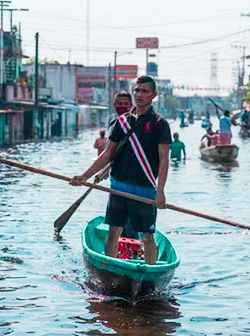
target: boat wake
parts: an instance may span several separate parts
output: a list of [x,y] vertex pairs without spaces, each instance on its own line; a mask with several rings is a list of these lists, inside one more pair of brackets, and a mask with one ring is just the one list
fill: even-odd
[[175,289],[179,289],[183,290],[193,288],[197,286],[205,284],[209,284],[218,282],[226,280],[231,279],[237,278],[243,274],[230,274],[232,275],[227,275],[223,277],[207,279],[208,280],[199,280],[189,283],[175,283],[173,282],[171,287],[173,291]]

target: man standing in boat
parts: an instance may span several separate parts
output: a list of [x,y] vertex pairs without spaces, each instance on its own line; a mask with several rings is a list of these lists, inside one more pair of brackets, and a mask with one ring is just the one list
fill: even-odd
[[226,110],[225,109],[223,117],[222,115],[220,118],[218,114],[219,122],[219,131],[218,144],[231,144],[232,133],[231,129],[231,125],[237,126],[238,124],[235,118],[230,116],[230,111]]
[[[152,100],[157,96],[155,80],[148,76],[142,76],[137,79],[134,91],[134,95],[136,108],[133,114],[124,114],[118,117],[118,121],[115,125],[109,137],[109,143],[107,147],[90,168],[85,171],[82,175],[74,177],[69,183],[76,186],[80,185],[103,168],[112,160],[111,181],[111,188],[155,200],[158,208],[163,208],[165,204],[165,198],[164,189],[168,174],[169,160],[169,146],[172,142],[170,128],[168,122],[160,115],[154,112],[152,105]],[[156,261],[158,252],[154,237],[157,210],[155,206],[117,196],[111,194],[108,201],[106,221],[110,228],[106,244],[106,255],[117,258],[118,242],[124,226],[129,218],[135,230],[143,233],[144,251],[145,261],[151,265]],[[126,143],[118,154],[114,156],[118,145],[131,130],[132,127],[132,131]]]

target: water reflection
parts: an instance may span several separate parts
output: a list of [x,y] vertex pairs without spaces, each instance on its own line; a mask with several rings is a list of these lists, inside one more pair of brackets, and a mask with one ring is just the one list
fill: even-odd
[[170,162],[170,167],[173,171],[177,171],[178,169],[183,168],[185,167],[186,161],[183,160],[179,161],[175,159],[171,159]]
[[201,161],[201,165],[203,168],[220,171],[223,172],[228,172],[232,171],[233,168],[235,168],[239,167],[239,163],[238,161],[234,161],[229,163],[216,163]]
[[236,161],[234,162],[233,162],[229,164],[221,164],[213,170],[216,170],[220,172],[230,172],[234,169],[232,168],[236,168],[239,167],[239,163]]
[[[92,325],[91,331],[80,331],[75,334],[80,335],[97,335],[117,333],[119,335],[143,335],[147,336],[158,335],[173,335],[181,325],[177,320],[181,315],[177,301],[173,298],[162,298],[162,299],[142,301],[134,305],[125,301],[120,300],[97,302],[91,302],[88,308],[89,312],[93,316],[88,319],[88,323]],[[77,324],[86,323],[86,316],[75,316],[74,319]]]

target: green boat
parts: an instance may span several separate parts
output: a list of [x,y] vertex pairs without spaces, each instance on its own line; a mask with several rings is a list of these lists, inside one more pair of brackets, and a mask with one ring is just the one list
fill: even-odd
[[104,255],[105,243],[109,228],[105,221],[104,217],[100,216],[88,222],[83,230],[82,235],[83,255],[88,275],[88,283],[91,288],[104,295],[121,297],[128,299],[136,299],[154,293],[160,294],[168,290],[170,282],[174,275],[175,270],[178,266],[180,262],[178,254],[166,235],[158,231],[155,234],[155,238],[158,245],[158,259],[155,264],[151,265],[147,264],[138,257],[129,259],[114,258]]

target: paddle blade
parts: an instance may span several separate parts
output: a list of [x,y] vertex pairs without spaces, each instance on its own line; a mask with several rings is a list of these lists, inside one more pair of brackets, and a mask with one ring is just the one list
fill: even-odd
[[[60,215],[54,223],[54,227],[56,234],[59,234],[60,232],[73,214],[77,209],[83,201],[89,194],[93,189],[93,187],[89,187],[89,189],[85,192],[83,196],[82,196],[75,202],[61,215]],[[94,183],[96,183],[100,182],[100,181],[108,176],[108,172],[110,168],[110,163],[107,164],[102,170],[99,175],[100,176],[96,176],[96,178],[100,179]]]
[[63,228],[70,218],[74,213],[83,201],[88,195],[92,190],[93,188],[90,187],[79,199],[75,202],[62,214],[55,220],[54,224],[54,228],[57,234],[59,234]]

